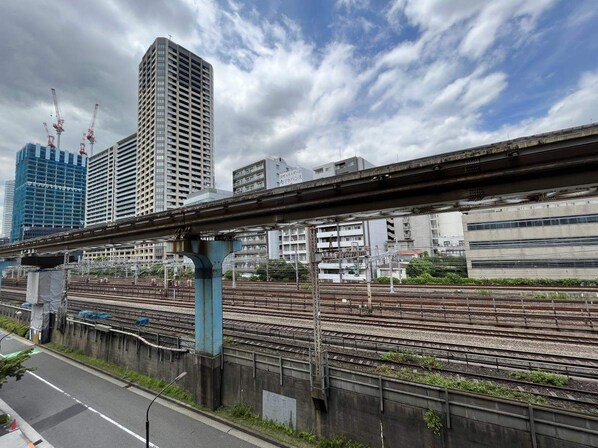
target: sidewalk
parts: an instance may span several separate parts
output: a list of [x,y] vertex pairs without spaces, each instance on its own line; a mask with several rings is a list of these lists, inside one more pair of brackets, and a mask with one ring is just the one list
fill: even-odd
[[[53,446],[47,442],[26,422],[4,401],[0,398],[0,414],[9,414],[14,423],[11,425],[10,422],[6,428],[0,425],[0,448],[31,448],[35,447],[42,448],[53,448]],[[12,426],[13,430],[10,430]]]

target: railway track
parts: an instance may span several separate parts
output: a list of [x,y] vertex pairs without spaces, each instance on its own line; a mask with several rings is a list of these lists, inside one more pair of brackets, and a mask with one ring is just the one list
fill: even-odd
[[[447,375],[480,379],[517,387],[525,392],[549,401],[557,406],[590,408],[598,406],[598,395],[596,391],[577,388],[540,385],[505,377],[509,370],[543,370],[579,378],[598,379],[598,361],[586,360],[574,357],[556,356],[544,357],[536,353],[475,347],[465,345],[432,343],[402,338],[364,336],[359,333],[337,332],[324,332],[324,342],[333,361],[358,368],[376,369],[385,366],[395,369],[408,368],[412,370],[437,371]],[[193,345],[194,323],[190,303],[172,301],[143,299],[102,294],[88,294],[87,300],[69,298],[70,312],[75,313],[82,309],[91,308],[113,314],[110,323],[135,331],[132,317],[142,314],[150,317],[152,323],[148,329],[143,329],[146,338],[154,330],[158,344],[168,343]],[[263,325],[225,319],[225,335],[236,343],[253,347],[269,348],[305,357],[312,343],[310,330],[298,327]],[[417,363],[388,361],[380,359],[381,353],[399,352],[414,351],[415,357],[433,357],[443,363],[442,367],[422,367]],[[345,316],[342,323],[351,324],[396,327],[397,323],[380,317],[363,314],[359,316]],[[595,338],[577,334],[556,334],[553,340],[586,344],[596,344]],[[304,317],[311,320],[311,311],[286,310],[268,309],[268,313],[290,318]],[[243,313],[264,314],[264,307],[250,308],[236,304],[224,306]],[[151,311],[150,306],[166,304],[181,308],[183,312]],[[3,295],[9,294],[15,302],[23,299],[22,291],[3,291]],[[400,327],[422,328],[421,322],[412,322],[404,319],[400,323]],[[516,332],[509,329],[509,337],[531,338],[529,331]],[[456,328],[452,324],[449,330],[475,334],[480,328]],[[505,329],[499,329],[491,334],[505,337]],[[115,302],[118,297],[121,303],[107,305],[107,298]],[[486,371],[471,371],[472,367]],[[131,303],[124,305],[123,299]]]
[[[376,369],[384,365],[399,369],[406,368],[423,372],[436,372],[448,375],[478,379],[511,386],[516,385],[522,394],[530,394],[561,407],[587,409],[598,406],[598,392],[577,387],[560,387],[536,384],[521,380],[516,380],[508,377],[508,372],[513,369],[517,370],[542,367],[546,370],[564,373],[572,376],[598,379],[598,360],[594,362],[585,362],[570,356],[568,360],[552,358],[550,362],[546,360],[530,361],[531,357],[540,358],[537,353],[527,353],[494,355],[492,363],[488,362],[488,355],[471,354],[471,347],[463,346],[455,348],[443,358],[441,352],[448,349],[437,350],[420,348],[418,353],[412,355],[416,360],[424,356],[433,356],[444,364],[423,368],[416,362],[385,361],[380,358],[381,354],[387,352],[400,352],[405,350],[405,345],[392,338],[376,338],[375,342],[371,338],[357,341],[362,335],[324,332],[323,336],[327,352],[333,362],[363,369]],[[251,347],[289,353],[307,358],[312,339],[307,329],[292,328],[293,337],[289,338],[291,327],[270,328],[267,335],[262,326],[233,324],[225,319],[224,335],[233,340],[228,343],[240,344]],[[193,316],[185,314],[173,316],[160,322],[153,322],[163,314],[144,312],[152,320],[152,330],[188,336],[190,341],[193,334]],[[123,313],[124,306],[101,306],[99,310],[114,314],[111,322],[130,329],[133,321],[139,310],[133,307]],[[71,300],[72,313],[84,308],[90,303]],[[173,338],[172,334],[167,334],[156,341],[162,344],[169,337]],[[348,336],[354,341],[354,345],[349,347],[345,342]],[[488,371],[485,373],[471,371],[472,367]],[[582,382],[575,381],[578,386]],[[459,352],[465,356],[459,356]]]
[[[371,312],[364,306],[341,302],[332,306],[322,306],[322,314],[324,318],[349,324],[372,325],[379,327],[468,334],[478,334],[482,331],[485,336],[505,337],[524,340],[542,340],[556,342],[574,343],[582,345],[597,345],[598,340],[592,319],[588,321],[585,316],[577,316],[579,325],[564,325],[557,318],[553,323],[544,315],[526,315],[518,320],[511,316],[502,322],[488,317],[483,312],[475,318],[471,318],[473,311],[467,316],[449,318],[450,312],[439,315],[428,307],[412,307],[399,305],[375,308]],[[252,301],[235,301],[225,300],[223,307],[225,312],[241,311],[246,314],[311,319],[312,314],[311,307],[306,301],[296,302],[289,302],[279,299],[274,303],[256,298]],[[69,292],[69,297],[142,304],[146,306],[164,306],[192,310],[195,303],[158,299],[149,299],[144,297],[126,296],[108,290],[102,293],[78,292],[76,297]],[[24,290],[3,288],[2,293],[5,300],[11,300],[16,303],[24,301]]]

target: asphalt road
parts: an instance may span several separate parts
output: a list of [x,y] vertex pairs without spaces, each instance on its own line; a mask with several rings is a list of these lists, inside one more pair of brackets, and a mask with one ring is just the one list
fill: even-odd
[[[0,395],[16,412],[56,448],[84,447],[89,448],[143,448],[145,444],[145,412],[153,396],[119,381],[37,347],[36,352],[26,364],[38,370],[27,374],[18,382],[11,378],[0,388]],[[152,406],[150,412],[150,445],[155,448],[186,447],[235,448],[272,448],[276,446],[159,398]],[[9,336],[2,341],[1,353],[5,355],[29,348],[27,341]]]

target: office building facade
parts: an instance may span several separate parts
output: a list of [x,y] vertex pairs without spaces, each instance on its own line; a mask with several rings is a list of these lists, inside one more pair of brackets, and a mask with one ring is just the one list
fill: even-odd
[[14,194],[15,180],[9,180],[5,182],[4,199],[3,217],[2,226],[2,236],[10,239],[11,232],[12,226],[12,218],[14,198]]
[[[157,38],[144,55],[139,66],[137,152],[136,216],[180,207],[191,192],[214,185],[213,143],[214,139],[213,118],[213,72],[211,64],[166,38]],[[153,244],[138,248],[141,256],[147,260],[162,256],[155,252]]]
[[472,211],[463,214],[463,218],[468,275],[475,278],[541,278],[556,279],[571,278],[595,280],[598,275],[598,258],[595,253],[598,242],[598,201],[594,199],[585,201],[545,203],[531,205],[506,207],[497,209]]
[[13,242],[47,235],[67,230],[80,228],[84,226],[85,209],[87,156],[68,152],[36,144],[28,143],[17,153],[16,162],[14,200],[11,240]]

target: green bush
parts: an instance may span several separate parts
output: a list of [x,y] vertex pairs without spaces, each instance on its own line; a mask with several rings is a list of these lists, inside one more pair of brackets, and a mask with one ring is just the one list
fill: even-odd
[[5,316],[0,316],[0,327],[4,329],[8,332],[22,337],[26,336],[29,330],[29,326],[27,324],[21,323],[10,318]]
[[[450,273],[443,277],[436,277],[427,272],[418,276],[402,279],[402,283],[415,285],[424,284],[437,284],[441,285],[448,284],[454,284],[478,286],[521,286],[554,287],[569,287],[598,286],[598,280],[562,279],[539,279],[517,278],[481,279],[459,277],[457,274]],[[548,294],[537,294],[537,298],[561,299],[569,297],[564,293],[552,293]]]

